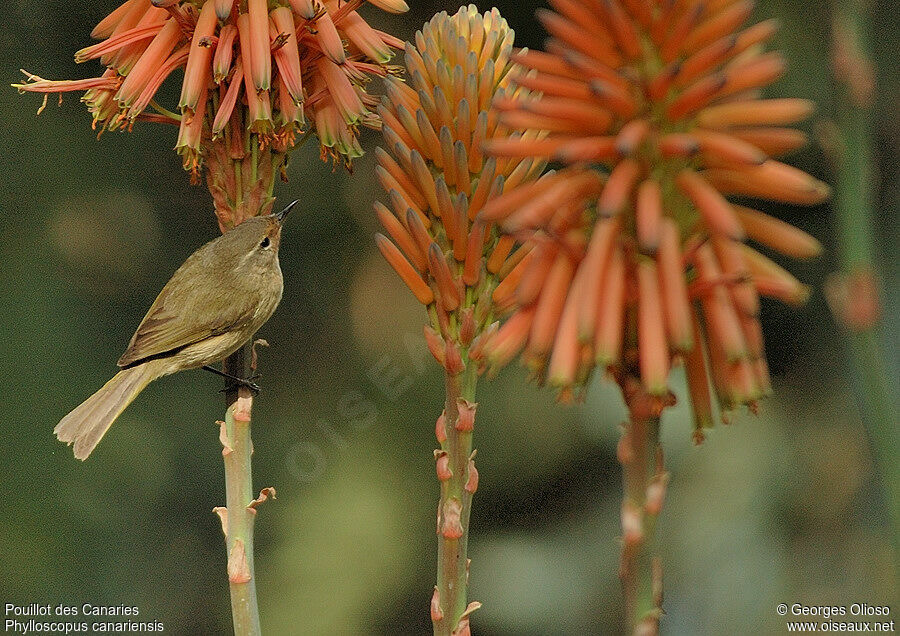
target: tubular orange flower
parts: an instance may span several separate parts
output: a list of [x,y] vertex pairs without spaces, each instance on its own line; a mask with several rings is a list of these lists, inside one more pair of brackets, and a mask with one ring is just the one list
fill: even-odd
[[[100,131],[129,129],[137,120],[169,122],[180,127],[177,149],[195,182],[204,163],[210,165],[207,177],[223,230],[271,207],[271,178],[280,171],[283,176],[288,154],[298,133],[316,132],[322,145],[322,155],[349,161],[362,153],[356,138],[359,124],[377,128],[380,124],[372,108],[375,100],[365,92],[370,77],[386,75],[395,70],[387,64],[400,41],[370,27],[356,9],[338,1],[274,3],[258,0],[238,4],[229,0],[175,0],[150,4],[150,0],[127,0],[100,22],[91,34],[102,41],[75,54],[78,62],[99,58],[108,68],[101,78],[76,81],[51,81],[26,73],[27,81],[13,85],[21,91],[47,93],[87,90],[84,99]],[[157,90],[169,74],[179,67],[185,68],[178,114],[160,107],[155,101]],[[376,5],[393,12],[406,10],[403,2],[384,0]],[[311,115],[308,125],[303,113]]]
[[[502,96],[494,101],[494,116],[501,121],[524,123],[545,131],[544,137],[486,139],[485,152],[498,158],[549,158],[570,166],[540,180],[527,192],[505,194],[481,212],[508,232],[540,231],[567,243],[611,241],[603,250],[568,250],[563,258],[534,260],[518,281],[518,292],[502,291],[539,325],[520,343],[526,365],[542,380],[551,354],[580,368],[550,377],[565,398],[586,381],[595,362],[617,375],[633,373],[650,395],[660,395],[673,357],[689,355],[692,384],[697,385],[701,367],[693,347],[704,347],[722,369],[713,374],[726,395],[719,395],[722,409],[753,403],[769,384],[760,348],[746,345],[749,332],[758,340],[758,296],[762,294],[797,303],[808,295],[805,287],[762,255],[740,245],[745,237],[794,257],[808,258],[820,253],[819,243],[796,228],[754,210],[731,204],[726,196],[739,195],[799,204],[818,204],[828,196],[829,187],[805,173],[770,158],[801,146],[806,136],[787,127],[812,113],[812,103],[801,99],[759,99],[755,93],[784,73],[784,60],[761,49],[775,31],[773,21],[741,29],[754,4],[751,0],[705,3],[698,0],[664,3],[641,0],[552,0],[556,12],[542,11],[538,16],[551,35],[546,52],[519,51],[512,58],[532,72],[514,77],[513,83],[542,92],[539,97]],[[573,358],[568,306],[577,314],[582,352]],[[509,359],[509,343],[497,339],[498,355],[488,342],[487,355],[496,362]],[[565,259],[574,259],[574,276],[552,276]],[[610,218],[622,219],[614,233],[607,224]],[[704,399],[695,385],[690,392]]]

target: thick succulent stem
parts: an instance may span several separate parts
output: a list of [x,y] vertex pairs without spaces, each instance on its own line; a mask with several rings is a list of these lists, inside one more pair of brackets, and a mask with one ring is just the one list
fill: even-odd
[[646,393],[637,377],[628,376],[619,381],[630,413],[619,445],[618,456],[623,468],[624,495],[621,509],[622,547],[620,574],[624,594],[628,633],[644,635],[658,633],[662,598],[662,577],[660,561],[652,553],[655,525],[663,503],[668,477],[664,470],[662,450],[659,441],[661,407],[659,399]]
[[[221,517],[226,540],[228,577],[230,590],[234,629],[236,636],[261,634],[255,584],[253,538],[255,515],[251,463],[252,452],[251,425],[252,393],[245,387],[231,388],[226,393],[227,411],[221,434],[226,484],[226,509],[216,509]],[[251,345],[247,344],[225,360],[224,372],[236,377],[250,377]]]
[[442,487],[437,518],[438,552],[437,583],[432,600],[431,612],[435,634],[444,636],[469,634],[468,614],[478,607],[478,603],[467,604],[469,560],[467,556],[468,530],[473,494],[477,488],[478,476],[473,457],[472,436],[476,405],[474,400],[477,377],[474,364],[468,364],[462,373],[447,372],[445,380],[446,394],[445,409],[438,422],[435,430],[442,447],[435,452],[437,462],[437,475]]

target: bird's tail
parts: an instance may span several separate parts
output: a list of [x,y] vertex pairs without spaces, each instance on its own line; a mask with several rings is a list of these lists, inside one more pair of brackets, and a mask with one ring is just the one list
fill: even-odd
[[62,419],[53,431],[60,441],[74,445],[74,454],[77,459],[85,460],[90,454],[116,419],[124,410],[151,381],[162,375],[164,360],[152,360],[145,363],[120,371],[101,388]]

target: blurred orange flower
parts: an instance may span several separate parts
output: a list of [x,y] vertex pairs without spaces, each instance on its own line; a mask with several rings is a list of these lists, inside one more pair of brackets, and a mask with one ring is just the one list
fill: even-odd
[[551,35],[546,52],[518,51],[512,59],[532,72],[513,77],[514,84],[540,94],[539,98],[498,97],[493,104],[500,124],[544,130],[544,138],[486,140],[485,153],[504,159],[549,159],[566,165],[563,169],[489,203],[481,213],[483,220],[500,222],[507,233],[539,231],[514,293],[516,311],[491,341],[489,358],[501,366],[524,348],[523,358],[540,381],[546,379],[567,397],[586,383],[596,365],[617,375],[639,378],[644,390],[664,404],[668,399],[668,375],[674,359],[684,361],[700,439],[713,418],[708,376],[723,410],[750,405],[771,390],[758,315],[760,294],[798,303],[807,299],[807,289],[790,274],[744,242],[746,238],[793,257],[806,258],[819,254],[819,242],[801,231],[759,211],[730,203],[725,196],[736,195],[800,204],[818,204],[830,194],[827,185],[773,158],[804,145],[807,136],[789,126],[812,113],[812,103],[801,99],[761,99],[759,90],[782,76],[786,65],[780,54],[763,50],[777,26],[772,20],[741,29],[755,4],[750,0],[686,0],[667,2],[644,0],[550,0],[556,11],[540,11],[539,18]]

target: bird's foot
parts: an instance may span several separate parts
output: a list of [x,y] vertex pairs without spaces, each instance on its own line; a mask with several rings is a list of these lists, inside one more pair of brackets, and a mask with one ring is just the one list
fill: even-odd
[[234,377],[226,378],[231,381],[231,384],[220,390],[220,393],[226,393],[234,390],[238,388],[247,388],[252,394],[254,398],[259,395],[261,391],[261,387],[252,380],[258,379],[261,375],[257,374],[246,379]]
[[252,381],[260,378],[260,374],[255,374],[248,378],[241,378],[224,372],[209,365],[206,365],[201,368],[224,378],[232,382],[219,392],[226,393],[241,387],[249,389],[255,398],[261,391],[260,386]]

